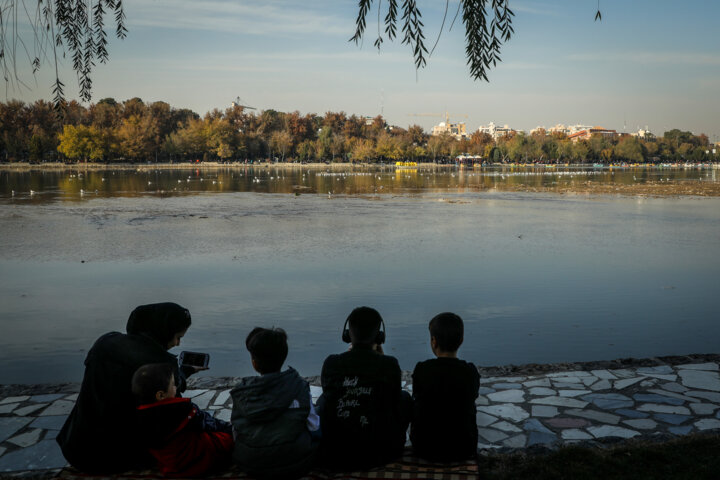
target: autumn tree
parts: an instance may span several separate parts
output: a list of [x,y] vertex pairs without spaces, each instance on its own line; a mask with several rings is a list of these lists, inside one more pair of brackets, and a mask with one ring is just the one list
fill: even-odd
[[441,155],[445,149],[446,145],[449,141],[449,135],[446,134],[442,135],[437,135],[431,136],[427,143],[426,149],[432,157],[434,163],[435,161],[436,163],[438,155]]
[[357,140],[353,146],[351,155],[353,161],[367,162],[374,157],[375,153],[375,149],[372,141],[368,140]]
[[6,161],[23,159],[25,155],[27,135],[25,112],[25,106],[23,102],[12,100],[4,104],[0,104],[0,139],[5,156]]
[[204,127],[202,133],[207,150],[210,154],[224,160],[228,159],[234,156],[239,143],[239,139],[235,130],[228,120],[222,117],[218,118],[206,118],[204,122]]
[[296,147],[298,156],[301,160],[305,161],[309,161],[314,154],[315,146],[314,142],[310,140],[304,140]]
[[422,127],[416,124],[412,124],[414,125],[409,126],[407,132],[410,138],[410,142],[414,145],[419,146],[423,146],[427,142],[428,136],[424,131]]
[[100,129],[110,129],[114,128],[119,124],[120,112],[120,107],[114,99],[110,98],[105,98],[95,104],[91,104],[88,109],[87,116],[90,123]]
[[630,162],[636,163],[640,163],[644,161],[643,148],[639,140],[636,137],[628,136],[621,139],[620,140],[613,150],[615,156],[620,159]]
[[286,131],[274,131],[271,135],[268,143],[271,151],[276,153],[281,156],[281,161],[285,161],[285,157],[292,147],[292,138],[290,134]]
[[154,140],[156,137],[156,126],[148,116],[140,116],[135,114],[123,119],[116,132],[117,138],[122,155],[131,159],[140,160],[148,159],[154,150]]
[[471,134],[469,139],[470,147],[467,152],[477,155],[483,155],[487,156],[487,147],[490,146],[490,147],[494,146],[494,141],[491,135],[487,133],[483,132],[476,131]]
[[322,127],[330,128],[333,132],[338,133],[342,132],[347,119],[345,112],[333,112],[327,111],[325,115],[322,120]]
[[384,131],[376,138],[375,152],[375,156],[383,160],[396,160],[400,157],[401,153],[397,145],[396,139]]
[[258,119],[256,132],[269,138],[272,134],[272,133],[286,128],[286,124],[285,115],[271,109],[262,111]]
[[76,159],[85,161],[92,160],[99,160],[103,158],[104,153],[102,149],[102,144],[99,131],[96,127],[80,125],[76,126],[70,125],[65,125],[62,132],[59,136],[59,144],[57,150],[70,159]]
[[332,158],[333,163],[338,156],[342,159],[345,152],[345,147],[344,149],[345,144],[344,137],[341,135],[333,133],[331,138],[330,147],[330,151]]
[[508,154],[513,161],[521,161],[526,162],[530,159],[535,159],[538,155],[536,149],[537,145],[531,136],[528,136],[521,132],[515,135],[507,142]]
[[545,158],[549,161],[556,161],[559,157],[559,146],[558,142],[556,138],[552,136],[549,136],[544,139],[544,141],[540,147],[540,152],[541,156],[540,159]]
[[53,153],[57,151],[58,142],[56,133],[60,128],[60,122],[53,108],[52,104],[41,99],[26,107],[25,121],[24,121],[28,139],[27,144],[28,157],[31,162],[37,162],[45,160],[48,157],[54,157]]
[[580,140],[572,144],[572,158],[580,162],[583,163],[587,160],[590,150],[586,140]]
[[204,122],[200,119],[190,119],[183,127],[167,136],[164,145],[164,151],[170,155],[178,154],[182,155],[186,158],[201,158],[207,150],[206,138],[204,134]]
[[363,138],[363,128],[365,124],[364,120],[354,114],[348,117],[343,127],[342,134],[347,138]]
[[322,160],[331,154],[331,147],[333,134],[331,127],[323,127],[318,135],[314,149],[315,152],[318,159]]
[[588,141],[589,155],[590,158],[597,160],[602,158],[602,152],[612,147],[610,140],[601,134],[595,132]]

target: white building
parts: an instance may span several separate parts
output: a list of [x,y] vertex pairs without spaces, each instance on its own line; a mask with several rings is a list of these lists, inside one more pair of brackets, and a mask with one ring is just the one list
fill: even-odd
[[464,122],[455,123],[445,122],[441,122],[441,123],[433,127],[431,135],[436,136],[445,134],[449,134],[459,140],[463,139],[467,137],[466,126]]
[[491,122],[486,126],[482,126],[478,127],[478,133],[486,133],[492,136],[496,140],[504,136],[508,135],[512,135],[518,132],[507,125],[502,126],[498,126],[493,123],[495,122]]
[[543,126],[538,126],[529,133],[533,134],[541,129],[545,131],[548,136],[555,133],[563,134],[567,136],[573,135],[578,132],[588,130],[594,128],[594,126],[577,124],[575,125],[567,126],[563,124],[556,124],[555,126],[547,128]]
[[636,132],[632,133],[630,133],[630,135],[640,139],[649,140],[653,140],[655,139],[655,135],[651,133],[647,126],[646,125],[645,129],[640,129]]

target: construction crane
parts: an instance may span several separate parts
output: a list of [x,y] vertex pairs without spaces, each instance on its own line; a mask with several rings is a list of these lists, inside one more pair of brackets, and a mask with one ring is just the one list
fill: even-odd
[[[445,116],[445,123],[448,124],[449,122],[449,117],[450,115],[447,111],[443,113],[424,113],[408,114],[408,116],[422,116],[441,117]],[[452,114],[455,118],[456,117],[468,118],[468,114]]]
[[255,110],[256,108],[243,104],[245,103],[238,95],[235,100],[231,104],[232,107],[241,107],[244,109]]

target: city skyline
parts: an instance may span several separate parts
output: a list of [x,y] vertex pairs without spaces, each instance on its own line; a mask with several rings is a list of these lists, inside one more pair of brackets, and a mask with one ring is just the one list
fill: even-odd
[[[321,115],[330,110],[366,116],[383,115],[390,124],[406,127],[415,123],[429,131],[449,114],[451,122],[466,122],[468,134],[490,121],[528,132],[538,126],[590,124],[627,132],[647,127],[657,135],[674,128],[707,134],[711,141],[720,141],[720,40],[713,31],[720,14],[720,4],[642,0],[630,3],[604,0],[600,5],[604,19],[594,22],[596,2],[513,2],[515,36],[502,47],[502,62],[488,73],[490,83],[471,80],[464,54],[464,29],[459,16],[452,30],[447,29],[458,3],[451,1],[447,24],[427,67],[415,72],[410,47],[386,40],[380,53],[372,45],[377,34],[377,1],[368,15],[368,27],[361,47],[347,41],[353,33],[358,4],[323,0],[307,6],[284,0],[262,2],[161,0],[152,1],[126,0],[128,39],[110,41],[110,62],[94,70],[93,103],[108,96],[120,101],[137,96],[148,102],[163,100],[177,108],[189,108],[202,115],[215,108],[225,109],[237,97],[260,110],[296,111]],[[24,71],[20,76],[33,88],[8,91],[6,98],[28,101],[50,98],[53,69],[46,63],[34,80]],[[427,46],[431,49],[439,32],[444,6],[421,1]],[[67,58],[62,72],[67,98],[77,98],[76,83]],[[432,113],[437,117],[415,115]]]

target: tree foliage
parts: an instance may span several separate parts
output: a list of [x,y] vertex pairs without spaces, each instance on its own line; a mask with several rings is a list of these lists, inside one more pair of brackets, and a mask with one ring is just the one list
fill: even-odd
[[[501,61],[500,53],[502,45],[510,40],[514,32],[512,24],[514,13],[509,7],[510,0],[460,0],[449,29],[453,27],[458,15],[462,10],[462,20],[465,27],[466,55],[471,77],[476,80],[488,80],[487,72]],[[429,54],[425,44],[424,25],[421,12],[415,0],[402,0],[402,28],[403,36],[402,43],[411,46],[416,69],[423,68],[427,63],[427,57],[432,54],[444,30],[448,17],[450,2],[446,0],[441,26],[435,43]],[[396,38],[399,9],[399,0],[387,0],[386,15],[382,16],[382,0],[378,0],[378,33],[373,45],[379,49],[384,41],[380,19],[384,18],[384,33],[391,42]],[[357,44],[363,39],[367,25],[366,18],[375,0],[359,0],[355,34],[349,39]],[[594,20],[602,20],[599,0]]]
[[[26,86],[19,74],[17,67],[24,59],[28,59],[33,74],[48,62],[55,70],[55,79],[52,89],[56,109],[65,105],[64,84],[60,77],[58,66],[59,57],[71,56],[72,67],[77,76],[81,101],[90,101],[92,93],[92,71],[97,62],[105,63],[109,60],[107,22],[109,18],[115,37],[122,39],[127,35],[123,0],[0,0],[0,64],[6,84],[13,86]],[[488,81],[487,72],[501,60],[500,54],[502,45],[510,40],[514,32],[512,21],[514,13],[509,7],[510,0],[461,0],[449,28],[452,28],[461,10],[465,31],[467,61],[472,79]],[[432,49],[427,48],[421,11],[415,0],[387,0],[384,18],[382,14],[382,0],[378,0],[378,34],[374,44],[379,50],[386,35],[391,42],[397,38],[399,22],[402,35],[401,43],[410,46],[416,69],[424,68],[443,32],[447,22],[450,4],[447,0],[439,33]],[[359,0],[355,34],[349,39],[357,44],[363,39],[367,25],[366,18],[375,0]],[[23,23],[30,26],[30,33],[23,36]],[[601,19],[599,0],[595,21]]]
[[428,136],[419,125],[411,125],[407,129],[388,125],[382,117],[366,118],[339,112],[327,112],[323,115],[268,110],[257,113],[247,113],[239,106],[208,112],[203,118],[187,109],[177,109],[164,102],[145,103],[138,97],[121,102],[105,98],[87,108],[73,101],[66,105],[66,116],[55,116],[50,103],[41,101],[31,104],[15,101],[0,104],[0,160],[37,162],[61,160],[106,162],[153,161],[163,162],[208,160],[221,161],[252,161],[256,160],[342,162],[346,161],[391,162],[402,160],[447,162],[464,153],[480,156],[489,162],[547,163],[588,162],[700,162],[718,160],[718,155],[713,154],[706,135],[674,129],[655,139],[642,139],[626,136],[611,140],[596,134],[588,139],[574,142],[562,134],[537,131],[532,134],[519,133],[495,139],[488,134],[477,131],[460,141],[450,135]]
[[[472,78],[487,80],[487,71],[500,60],[500,48],[504,42],[509,41],[514,31],[512,25],[513,12],[509,7],[509,0],[461,0],[450,28],[451,28],[461,9],[466,33],[466,55]],[[402,43],[411,46],[414,62],[417,69],[423,68],[427,62],[427,56],[431,55],[425,44],[424,24],[422,20],[422,13],[414,0],[403,0],[402,5]],[[387,0],[387,12],[384,18],[385,34],[391,42],[396,37],[399,7],[399,0]],[[357,44],[364,36],[366,28],[366,19],[374,0],[360,0],[358,6],[358,15],[356,21],[356,31],[350,40]],[[446,0],[445,9],[438,39],[442,34],[447,18],[450,0]],[[384,40],[379,23],[378,34],[374,44],[379,50]],[[378,0],[378,24],[381,16],[382,1]]]
[[[0,63],[6,83],[24,85],[17,70],[17,65],[24,57],[29,60],[33,74],[45,63],[51,63],[55,70],[55,80],[52,90],[56,107],[64,103],[64,84],[60,78],[58,66],[59,56],[65,57],[66,52],[71,57],[73,69],[77,75],[81,100],[89,101],[91,97],[92,81],[92,70],[96,62],[105,63],[109,58],[106,24],[108,17],[113,21],[115,35],[121,39],[126,36],[125,17],[122,0],[0,0]],[[23,25],[26,21],[30,28],[30,36],[23,37]]]

